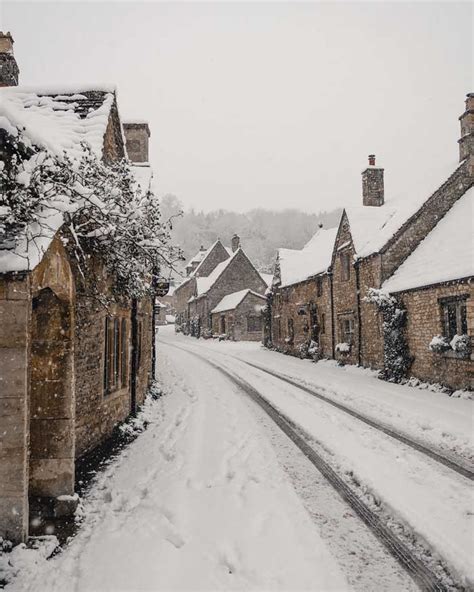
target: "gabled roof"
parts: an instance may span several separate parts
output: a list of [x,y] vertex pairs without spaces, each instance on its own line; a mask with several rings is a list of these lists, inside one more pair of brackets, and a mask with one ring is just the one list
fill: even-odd
[[280,277],[280,286],[283,287],[298,283],[318,274],[326,272],[331,263],[333,247],[337,232],[337,228],[319,229],[302,250],[282,249],[278,249],[278,262]]
[[367,257],[375,253],[382,251],[395,235],[430,198],[435,191],[440,188],[443,184],[462,164],[452,162],[447,164],[443,170],[437,169],[423,176],[419,181],[408,184],[403,193],[391,196],[386,187],[386,199],[384,204],[378,207],[359,205],[346,207],[345,212],[348,218],[355,251],[359,258]]
[[216,313],[228,311],[233,310],[246,298],[249,293],[265,301],[266,301],[266,297],[249,289],[245,289],[240,291],[224,296],[218,304],[210,313]]
[[31,143],[46,149],[53,154],[60,155],[65,151],[72,157],[81,155],[81,141],[87,142],[98,157],[102,157],[104,137],[115,97],[115,87],[105,85],[97,88],[88,86],[52,88],[42,87],[10,87],[0,88],[0,126],[10,133],[16,128],[20,128]]
[[[104,138],[111,113],[115,103],[115,87],[105,86],[97,87],[77,87],[46,88],[12,87],[0,88],[0,129],[15,138],[18,134],[18,129],[22,130],[22,139],[59,157],[65,152],[73,159],[84,154],[80,142],[87,142],[97,157],[102,158]],[[3,242],[0,246],[0,273],[27,271],[34,269],[39,263],[64,221],[63,212],[68,210],[70,206],[67,196],[57,194],[54,198],[54,207],[43,209],[41,227],[37,222],[32,223],[19,234],[20,238],[11,247],[7,237],[3,237]],[[30,159],[24,162],[25,170],[35,165],[37,155],[33,154]]]
[[202,277],[196,276],[196,281],[197,295],[198,297],[205,294],[215,283],[228,266],[229,266],[241,249],[238,249],[232,256],[217,265],[216,267],[210,275],[206,277]]
[[473,222],[474,186],[460,198],[412,253],[383,285],[383,289],[389,292],[397,292],[474,276],[474,241]]

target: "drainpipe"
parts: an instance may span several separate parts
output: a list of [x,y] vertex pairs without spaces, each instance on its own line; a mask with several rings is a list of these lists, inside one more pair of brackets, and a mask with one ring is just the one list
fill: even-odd
[[152,308],[152,361],[151,376],[154,381],[156,377],[156,300],[155,296],[151,296]]
[[328,270],[328,274],[330,282],[330,296],[331,318],[331,341],[332,359],[335,359],[335,328],[334,309],[333,286],[333,271],[331,266]]
[[361,347],[362,343],[361,330],[361,318],[360,295],[360,278],[359,261],[357,260],[354,264],[355,271],[356,277],[356,286],[357,308],[358,338],[358,365],[361,366],[362,364],[362,356]]
[[132,350],[131,355],[131,413],[133,416],[136,412],[136,394],[137,372],[137,335],[138,331],[137,312],[137,298],[132,298],[131,323]]

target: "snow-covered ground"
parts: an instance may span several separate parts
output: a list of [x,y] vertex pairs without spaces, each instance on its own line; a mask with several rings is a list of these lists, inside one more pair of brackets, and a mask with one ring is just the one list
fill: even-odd
[[160,329],[160,338],[166,340],[171,339],[178,345],[182,343],[189,347],[195,347],[197,352],[208,351],[223,355],[230,355],[261,366],[299,381],[303,384],[315,388],[322,394],[346,405],[374,419],[379,420],[415,438],[470,460],[474,459],[474,401],[463,398],[453,398],[438,390],[423,389],[389,383],[379,380],[373,371],[352,366],[339,367],[336,362],[323,360],[315,364],[309,360],[302,360],[267,350],[260,343],[207,340],[197,340],[178,334],[173,336],[170,328],[165,331]]
[[164,590],[350,590],[343,574],[320,537],[275,455],[272,447],[244,397],[231,389],[227,380],[215,371],[202,374],[203,363],[190,354],[160,355],[160,377],[166,393],[149,411],[151,425],[110,468],[100,475],[85,503],[85,521],[78,535],[60,555],[46,562],[37,554],[16,553],[18,565],[23,561],[23,570],[8,590],[57,592]]
[[289,590],[377,592],[383,590],[394,592],[416,590],[416,586],[303,455],[275,425],[235,384],[197,355],[203,356],[247,381],[293,421],[341,473],[351,474],[362,490],[373,495],[385,509],[421,541],[445,559],[451,569],[468,584],[474,581],[472,538],[474,513],[470,481],[304,392],[243,363],[244,359],[316,386],[326,394],[414,434],[469,456],[473,401],[449,398],[445,395],[382,383],[371,372],[325,363],[315,364],[264,350],[257,344],[205,341],[174,334],[173,327],[159,327],[157,364],[163,397],[146,405],[149,427],[97,478],[84,500],[84,521],[75,538],[56,556],[46,562],[44,552],[17,548],[9,557],[7,576],[17,572],[6,592],[88,592],[158,590]]
[[199,341],[179,335],[174,336],[169,333],[162,333],[162,341],[199,353],[242,376],[276,407],[287,416],[327,452],[333,464],[346,474],[351,474],[403,524],[408,525],[434,552],[439,554],[459,577],[472,585],[474,581],[474,503],[471,482],[432,460],[300,390],[239,361],[243,359],[266,366],[286,375],[297,377],[340,400],[350,401],[352,406],[418,437],[431,432],[427,439],[462,452],[466,457],[471,455],[473,400],[452,399],[445,395],[382,382],[369,372],[354,368],[340,368],[331,363],[315,364],[263,350],[258,344]]

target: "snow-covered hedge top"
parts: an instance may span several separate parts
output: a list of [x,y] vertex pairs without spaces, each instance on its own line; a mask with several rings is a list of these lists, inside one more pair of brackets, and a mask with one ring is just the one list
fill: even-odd
[[398,269],[383,285],[384,291],[395,292],[467,277],[474,276],[474,255],[473,206],[474,188],[471,188],[463,195]]
[[282,249],[278,249],[278,262],[281,284],[282,287],[288,286],[304,280],[319,273],[325,272],[331,264],[331,260],[334,243],[337,232],[337,228],[320,229],[305,246],[302,250]]
[[[59,156],[65,151],[72,157],[79,157],[81,153],[81,142],[87,142],[96,156],[102,157],[103,142],[111,108],[114,100],[114,87],[104,85],[99,88],[84,87],[46,88],[14,87],[0,88],[0,126],[12,135],[12,130],[16,128],[23,130],[23,138],[32,144],[46,149],[51,153]],[[82,92],[94,91],[95,97],[93,101]]]

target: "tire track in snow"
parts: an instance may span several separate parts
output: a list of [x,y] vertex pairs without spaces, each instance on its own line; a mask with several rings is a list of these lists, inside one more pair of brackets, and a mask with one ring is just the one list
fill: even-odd
[[[450,454],[425,444],[407,435],[400,432],[388,425],[375,420],[364,414],[360,413],[351,407],[337,401],[323,394],[314,388],[311,388],[292,378],[251,362],[249,362],[239,357],[220,352],[212,352],[222,356],[233,359],[285,382],[309,394],[368,425],[373,428],[406,445],[462,476],[472,481],[474,480],[474,468],[471,463],[457,458]],[[188,351],[193,351],[187,348],[179,348]],[[167,345],[179,347],[168,342]]]
[[[393,533],[383,522],[380,517],[369,508],[337,473],[306,441],[296,430],[292,421],[279,411],[251,385],[233,373],[205,357],[189,349],[180,347],[174,344],[166,343],[172,347],[186,351],[201,359],[224,375],[235,384],[266,412],[275,423],[303,453],[333,487],[340,496],[360,518],[369,529],[382,543],[388,551],[401,565],[423,591],[430,592],[444,592],[455,589],[463,590],[462,587],[448,586],[426,565],[413,554],[410,548]],[[254,366],[253,364],[239,360],[250,366]]]

